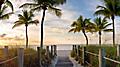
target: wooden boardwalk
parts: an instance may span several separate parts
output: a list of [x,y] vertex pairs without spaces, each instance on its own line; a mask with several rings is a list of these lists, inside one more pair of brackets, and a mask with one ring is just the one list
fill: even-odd
[[84,67],[80,65],[79,65],[74,61],[70,58],[69,59],[70,51],[71,50],[59,50],[58,52],[57,50],[57,54],[58,56],[57,61],[55,65],[55,67]]
[[70,61],[69,57],[58,57],[58,60],[56,65],[54,66],[57,67],[73,67],[73,63]]

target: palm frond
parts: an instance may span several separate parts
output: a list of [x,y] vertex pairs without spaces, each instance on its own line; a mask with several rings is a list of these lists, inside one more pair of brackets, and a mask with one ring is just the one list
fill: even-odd
[[105,32],[113,32],[113,29],[104,29],[106,30],[102,30]]
[[49,11],[55,13],[57,15],[55,16],[61,17],[62,14],[60,9],[56,8],[52,6],[49,6],[48,9]]
[[13,27],[12,28],[12,29],[19,26],[23,25],[25,23],[22,21],[15,21],[17,22],[13,22],[15,23]]
[[39,6],[37,6],[31,9],[32,12],[37,11],[38,11],[38,12],[42,10],[42,8],[39,4]]
[[0,16],[0,19],[9,19],[9,16],[13,14],[13,12],[9,13],[8,13]]
[[52,5],[59,6],[57,5],[61,5],[67,2],[66,1],[66,0],[51,0],[52,2],[51,1]]
[[108,10],[100,9],[102,10],[98,10],[93,14],[96,16],[100,15],[104,15],[109,18],[111,15],[109,11]]
[[19,20],[26,20],[25,17],[20,14],[18,14]]
[[77,22],[75,20],[71,25],[71,27],[75,27],[77,24]]
[[19,21],[15,21],[14,24],[16,24],[19,23],[17,24],[21,23],[25,23],[24,20],[17,20]]
[[1,10],[1,14],[3,14],[7,8],[8,7],[4,5]]
[[39,22],[39,20],[35,20],[28,22],[28,26],[30,24],[33,24],[37,25]]
[[108,23],[110,24],[106,24],[103,28],[107,28],[109,26],[113,24],[114,23]]
[[99,5],[95,8],[100,9],[106,9],[106,7]]
[[12,9],[13,12],[14,10],[14,8],[12,4],[9,0],[6,0],[6,4]]
[[33,8],[39,5],[40,4],[32,3],[26,3],[22,5],[18,8]]
[[68,32],[72,32],[76,29],[74,28],[73,28],[68,31]]

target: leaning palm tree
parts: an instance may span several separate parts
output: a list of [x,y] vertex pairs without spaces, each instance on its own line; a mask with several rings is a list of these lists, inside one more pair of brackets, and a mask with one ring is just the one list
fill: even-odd
[[26,3],[19,7],[29,7],[33,10],[31,11],[36,11],[37,10],[38,11],[43,10],[43,14],[41,22],[41,44],[40,45],[42,49],[43,46],[43,32],[44,34],[43,30],[43,26],[45,15],[47,10],[52,12],[55,13],[59,18],[61,15],[61,10],[55,7],[63,4],[67,1],[65,0],[32,0],[35,2],[33,3]]
[[71,26],[72,28],[68,31],[71,32],[75,32],[73,33],[80,32],[81,32],[81,30],[84,35],[86,39],[86,45],[88,45],[88,38],[86,34],[86,32],[90,32],[90,30],[91,24],[90,19],[83,19],[83,17],[81,15],[77,20],[72,23]]
[[100,17],[96,17],[98,18],[95,18],[94,23],[94,27],[96,32],[98,32],[99,36],[99,44],[101,47],[101,39],[102,31],[105,32],[112,32],[114,30],[112,29],[108,29],[109,26],[113,24],[112,23],[107,22],[106,18],[101,19],[103,18]]
[[28,33],[27,35],[28,25],[31,24],[36,24],[36,25],[40,22],[37,20],[32,20],[32,16],[33,18],[34,16],[33,12],[29,11],[29,12],[25,10],[24,10],[22,15],[20,14],[18,14],[19,20],[15,21],[14,24],[13,28],[20,26],[24,24],[26,28],[26,48],[28,48]]
[[[8,0],[0,0],[0,20],[9,19],[9,15],[13,14],[13,7],[12,3]],[[12,10],[12,12],[7,13],[5,12],[8,7],[9,6]]]
[[101,5],[97,6],[97,10],[98,9],[95,13],[95,15],[104,15],[104,16],[112,19],[113,25],[113,45],[115,45],[115,23],[114,22],[115,16],[120,16],[120,0],[103,0],[104,4],[102,7]]

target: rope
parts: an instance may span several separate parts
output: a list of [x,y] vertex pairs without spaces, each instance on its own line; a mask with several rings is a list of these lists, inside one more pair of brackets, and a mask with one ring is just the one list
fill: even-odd
[[120,62],[106,57],[103,58],[110,61],[111,61],[115,63],[120,64]]
[[17,58],[19,56],[15,56],[17,57],[14,57],[10,59],[0,62],[0,64],[3,64],[13,60]]

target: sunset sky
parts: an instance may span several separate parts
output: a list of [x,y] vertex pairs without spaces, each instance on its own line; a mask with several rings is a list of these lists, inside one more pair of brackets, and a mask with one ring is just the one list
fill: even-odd
[[[81,15],[87,18],[91,18],[93,21],[94,17],[93,15],[96,9],[96,6],[102,4],[100,1],[101,0],[67,0],[66,4],[62,5],[63,6],[58,6],[62,11],[63,14],[61,18],[56,17],[55,15],[48,12],[46,14],[44,25],[44,32],[45,30],[44,37],[44,44],[84,44],[85,42],[85,41],[84,37],[82,33],[68,33],[68,32],[70,28],[71,23],[75,20]],[[0,21],[0,45],[24,45],[25,43],[25,27],[24,25],[16,28],[12,29],[13,24],[17,19],[17,14],[21,13],[21,9],[17,8],[21,5],[28,1],[22,0],[9,0],[13,3],[15,10],[16,13],[15,14],[11,16],[9,20]],[[32,45],[39,45],[40,39],[40,25],[29,25],[28,29],[29,37],[29,44]],[[120,43],[119,39],[120,41],[120,31],[119,33],[120,25],[120,18],[118,17],[117,16],[115,21],[116,23],[116,43]],[[112,43],[112,33],[103,33],[103,43]],[[91,44],[94,43],[94,44],[98,43],[98,36],[99,35],[95,34],[88,33],[89,40]],[[40,12],[35,14],[37,15],[33,18],[35,19],[39,19],[41,22],[42,12],[41,10]],[[110,22],[111,22],[111,20],[107,20]]]

